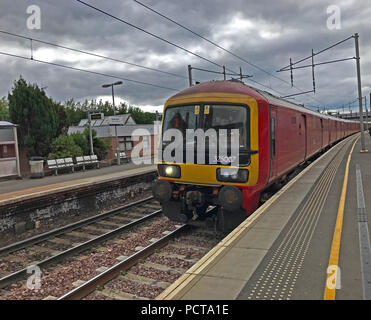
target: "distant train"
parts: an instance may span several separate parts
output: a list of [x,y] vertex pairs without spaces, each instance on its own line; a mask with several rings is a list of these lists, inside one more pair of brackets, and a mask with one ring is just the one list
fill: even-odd
[[[157,167],[159,177],[152,186],[153,196],[161,203],[164,214],[171,220],[188,223],[194,220],[204,220],[209,217],[208,206],[218,207],[217,214],[210,218],[216,221],[217,228],[227,230],[234,227],[257,209],[262,193],[270,187],[281,182],[301,164],[338,141],[361,130],[359,122],[340,119],[318,113],[265,92],[248,86],[239,81],[231,80],[229,81],[213,81],[195,85],[169,98],[165,105],[162,126],[162,139],[160,143],[162,147],[169,143],[163,139],[166,130],[175,129],[182,131],[189,129],[200,129],[205,130],[212,128],[219,130],[226,129],[228,133],[227,150],[231,152],[231,131],[238,129],[238,165],[234,166],[232,161],[217,158],[212,164],[209,160],[209,149],[205,149],[205,163],[200,164],[195,161],[186,161],[186,156],[180,161],[175,160],[171,162],[159,161]],[[199,151],[192,145],[195,158]],[[224,145],[219,143],[217,149]],[[164,148],[159,148],[163,154]],[[183,145],[185,151],[187,143]]]

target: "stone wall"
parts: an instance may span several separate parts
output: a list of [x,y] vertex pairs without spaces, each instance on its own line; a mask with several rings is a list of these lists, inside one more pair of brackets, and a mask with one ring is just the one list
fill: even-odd
[[119,206],[132,197],[150,189],[152,181],[156,178],[156,172],[125,178],[118,180],[101,183],[78,188],[71,190],[55,193],[1,206],[0,209],[0,232],[12,230],[16,229],[19,224],[25,226],[26,229],[32,229],[37,221],[44,223],[50,222],[57,217],[59,218],[79,215],[84,212],[88,212],[94,214]]

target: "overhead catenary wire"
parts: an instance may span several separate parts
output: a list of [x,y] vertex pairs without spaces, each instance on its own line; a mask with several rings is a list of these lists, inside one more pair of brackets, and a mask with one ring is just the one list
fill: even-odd
[[17,58],[30,61],[58,67],[72,70],[77,71],[103,76],[111,78],[116,79],[122,80],[135,83],[154,87],[173,91],[180,91],[180,90],[163,86],[154,84],[152,83],[135,80],[119,76],[109,74],[80,68],[65,65],[57,63],[49,62],[29,57],[22,56],[9,53],[0,51],[0,55],[8,56],[10,57]]
[[353,35],[349,37],[330,46],[315,53],[313,51],[313,54],[309,56],[295,62],[285,67],[280,69],[278,72],[281,71],[286,71],[287,68],[290,68],[290,66],[293,66],[309,59],[310,59],[315,56],[320,54],[337,46],[355,37]]
[[[187,79],[186,77],[164,71],[157,69],[151,68],[109,57],[78,49],[73,48],[61,45],[46,41],[25,36],[2,30],[0,30],[0,33],[28,40],[41,43],[56,47],[80,53],[118,62],[135,66],[153,71],[155,71]],[[2,55],[7,55],[13,57],[31,60],[41,63],[47,64],[70,69],[78,71],[86,72],[99,75],[105,75],[112,78],[135,82],[140,84],[153,86],[170,90],[178,91],[180,90],[175,89],[148,83],[125,78],[92,71],[84,69],[48,62],[40,60],[34,58],[34,49],[32,46],[31,58],[29,58],[8,53],[1,52]],[[270,89],[278,94],[283,95],[283,93],[278,91],[259,82],[255,80],[250,80],[253,82],[263,87]],[[215,73],[221,74],[223,72],[209,71]],[[199,68],[194,68],[198,70],[204,70]],[[231,73],[227,75],[237,75]]]
[[[245,59],[231,51],[219,45],[187,27],[163,14],[159,12],[137,0],[133,0],[133,1],[154,13],[173,23],[195,35],[224,51],[230,54],[236,58],[244,62],[266,74],[291,86],[291,84],[287,81],[262,68],[259,66]],[[278,92],[271,88],[261,84],[259,82],[248,79],[251,81],[259,84],[276,92]],[[318,103],[322,103],[320,101],[309,95],[310,98]],[[302,92],[304,91],[296,86],[292,86]],[[306,95],[310,92],[305,92],[301,93]],[[284,93],[280,95],[285,95]]]
[[159,72],[165,74],[176,77],[180,78],[187,79],[187,77],[177,74],[169,72],[154,68],[148,67],[134,63],[102,55],[87,51],[69,47],[42,40],[38,39],[32,38],[18,34],[17,34],[2,30],[0,30],[0,33],[20,38],[31,41],[40,43],[72,51],[104,59],[132,66],[145,69],[151,71]]
[[[74,0],[90,8],[110,17],[114,19],[131,27],[149,35],[159,40],[177,48],[210,63],[221,68],[223,68],[224,67],[220,64],[207,58],[202,56],[187,49],[166,39],[146,30],[131,23],[108,12],[92,5],[84,1],[80,0]],[[234,73],[238,73],[233,70],[229,69],[228,70]]]

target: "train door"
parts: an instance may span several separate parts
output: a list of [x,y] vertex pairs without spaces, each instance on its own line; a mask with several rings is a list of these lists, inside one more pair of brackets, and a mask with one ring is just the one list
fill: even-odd
[[307,156],[307,121],[306,115],[302,114],[301,120],[299,126],[299,136],[301,136],[301,144],[303,148],[303,160],[305,160]]
[[276,144],[276,138],[277,132],[276,134],[277,122],[277,109],[271,106],[270,109],[270,178],[274,178],[277,174],[277,162],[276,149],[277,151]]

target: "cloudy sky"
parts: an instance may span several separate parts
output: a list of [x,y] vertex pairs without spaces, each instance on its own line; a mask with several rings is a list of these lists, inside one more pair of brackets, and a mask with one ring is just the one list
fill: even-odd
[[[315,52],[359,32],[360,38],[361,65],[363,94],[368,96],[371,91],[371,9],[370,1],[352,0],[307,0],[303,1],[287,0],[201,0],[139,0],[144,4],[169,17],[259,67],[255,68],[150,11],[132,0],[83,0],[88,3],[180,46],[219,65],[225,65],[228,69],[239,71],[240,66],[244,72],[253,75],[251,79],[267,86],[265,87],[246,79],[246,83],[279,95],[287,95],[312,90],[311,69],[296,70],[294,76],[296,89],[290,87],[290,73],[276,73],[277,70],[287,65],[290,57],[295,61],[308,56],[313,48]],[[170,75],[59,48],[33,41],[33,57],[39,60],[157,85],[167,88],[159,88],[126,81],[123,86],[117,87],[115,97],[148,111],[159,110],[168,97],[188,86],[187,65],[221,72],[220,67],[155,38],[73,0],[0,0],[0,30],[105,56],[174,74]],[[5,96],[11,90],[13,81],[21,75],[29,82],[39,84],[54,99],[62,102],[72,98],[76,101],[95,98],[111,99],[109,89],[103,89],[102,84],[118,81],[107,76],[76,71],[0,54],[0,97]],[[355,60],[316,67],[317,93],[298,96],[297,101],[311,107],[324,106],[339,106],[357,98],[357,89]],[[30,58],[30,41],[0,33],[0,52]],[[351,40],[315,58],[317,62],[355,56],[354,40]],[[30,29],[31,15],[26,10],[31,5],[39,6],[41,12],[40,29]],[[327,13],[328,7],[335,5],[341,10],[340,29],[327,28],[333,12]],[[194,71],[194,78],[199,81],[222,79],[222,75]]]

